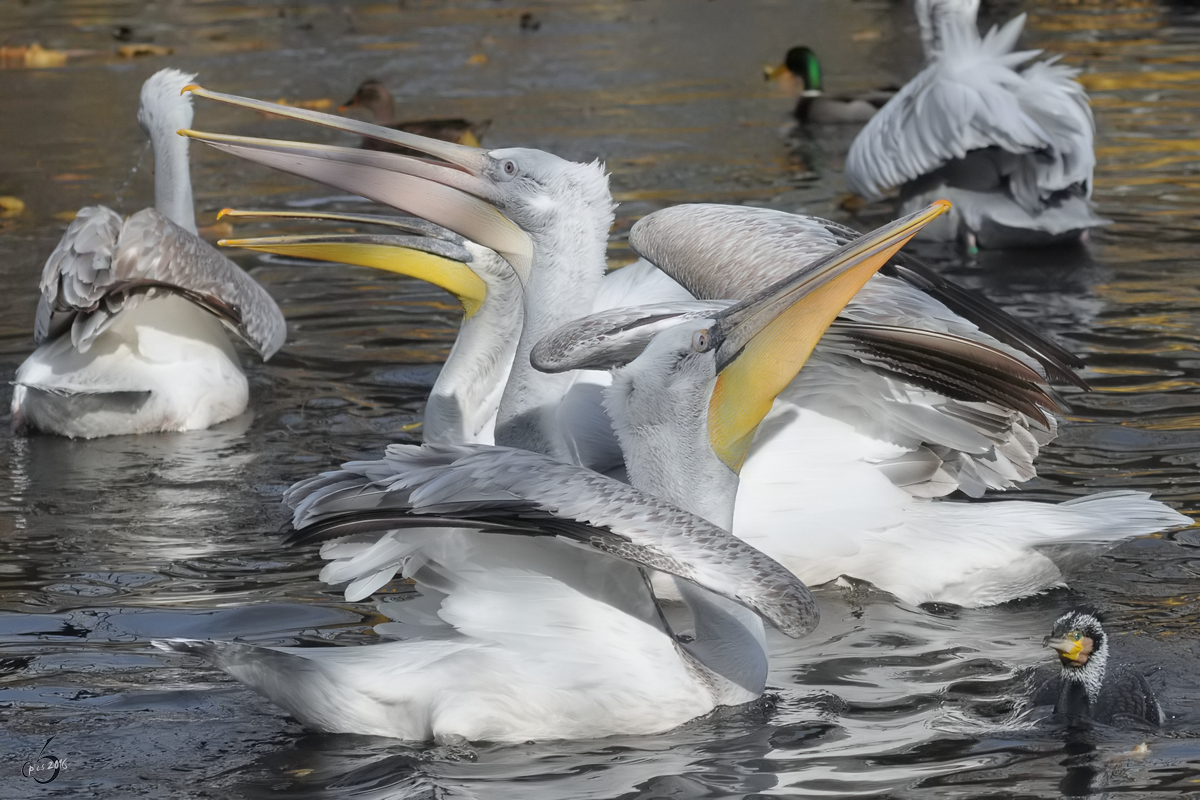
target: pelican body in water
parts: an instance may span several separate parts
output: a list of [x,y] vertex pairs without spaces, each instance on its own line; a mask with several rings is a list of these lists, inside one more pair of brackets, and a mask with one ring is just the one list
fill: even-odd
[[901,210],[920,207],[931,197],[947,197],[955,206],[951,214],[924,232],[924,237],[947,240],[962,238],[970,247],[1003,248],[1043,246],[1075,241],[1090,228],[1107,222],[1093,213],[1094,124],[1086,93],[1075,77],[1079,71],[1051,60],[1029,63],[1040,51],[1013,51],[1026,19],[1024,13],[981,37],[976,26],[977,0],[917,0],[916,6],[928,65],[873,117],[854,140],[846,162],[846,182],[851,191],[873,201],[893,189],[899,190]]
[[[948,286],[902,264],[889,264],[893,274],[873,277],[799,377],[781,393],[749,449],[735,511],[734,533],[776,557],[812,585],[847,575],[869,581],[910,603],[941,602],[972,606],[1002,602],[1064,584],[1063,568],[1039,549],[1069,543],[1103,543],[1189,524],[1190,520],[1139,492],[1112,492],[1061,504],[1014,501],[982,504],[934,502],[959,488],[973,495],[1014,486],[1034,475],[1033,458],[1054,433],[1056,402],[1036,368],[1056,361],[1032,338],[1005,323],[1003,313],[983,303],[973,307]],[[511,147],[486,153],[298,109],[279,108],[279,114],[403,143],[454,165],[322,145],[187,132],[220,149],[335,186],[433,220],[496,251],[512,265],[524,289],[524,324],[498,414],[496,443],[519,445],[569,462],[586,463],[570,426],[562,423],[564,390],[572,374],[539,376],[528,361],[535,345],[602,294],[606,236],[612,214],[605,176],[596,165],[571,164],[544,152]],[[638,223],[636,239],[664,220],[675,236],[649,235],[640,252],[668,274],[654,270],[656,285],[676,279],[674,301],[749,297],[774,278],[766,244],[783,239],[815,259],[852,236],[839,226],[762,209],[684,206],[659,212]],[[712,234],[728,214],[751,215],[746,235],[723,239]],[[364,560],[354,586],[386,583],[387,562]],[[278,106],[197,89],[201,95],[259,110]],[[946,304],[972,312],[966,320]],[[1008,336],[1001,342],[983,329]]]
[[191,99],[179,92],[194,77],[169,68],[156,73],[142,87],[138,121],[151,140],[155,161],[155,205],[124,220],[103,206],[82,208],[45,265],[35,325],[36,351],[17,369],[12,405],[14,427],[82,438],[121,434],[202,429],[242,413],[248,403],[248,385],[223,326],[232,329],[266,359],[283,344],[287,327],[280,310],[267,293],[239,268],[198,237],[193,210],[186,140],[175,134],[192,120]]
[[[750,300],[667,327],[624,372],[634,413],[657,421],[626,431],[644,441],[630,449],[632,486],[547,456],[511,448],[463,445],[392,446],[381,461],[355,463],[294,486],[286,495],[298,539],[335,539],[325,548],[350,553],[379,547],[379,531],[437,614],[422,629],[401,602],[397,615],[411,623],[406,641],[350,649],[271,648],[181,640],[155,642],[161,648],[202,655],[317,729],[418,739],[516,741],[662,732],[717,707],[753,701],[765,689],[767,662],[763,618],[790,636],[804,636],[816,626],[819,614],[810,592],[780,565],[727,533],[737,482],[736,455],[777,392],[793,378],[840,307],[920,226],[944,210],[944,204],[886,227],[803,268]],[[658,607],[643,570],[673,574],[692,615],[694,635],[687,643],[678,638]],[[621,361],[622,343],[590,338],[544,347],[540,356],[567,370],[580,363]],[[775,365],[764,381],[755,364]]]

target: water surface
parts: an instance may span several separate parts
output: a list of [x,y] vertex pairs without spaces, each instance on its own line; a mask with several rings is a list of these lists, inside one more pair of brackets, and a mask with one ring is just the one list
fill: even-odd
[[[0,797],[439,797],[1056,796],[1089,792],[1185,794],[1200,782],[1196,619],[1200,611],[1200,538],[1191,532],[1131,540],[1073,574],[1071,589],[992,609],[912,609],[866,587],[819,589],[824,619],[814,635],[795,643],[775,634],[769,696],[662,736],[480,749],[474,762],[380,738],[312,734],[224,675],[193,660],[152,651],[151,637],[184,636],[314,645],[369,642],[378,616],[370,603],[350,604],[318,583],[315,551],[282,547],[280,493],[293,481],[396,442],[419,442],[423,401],[454,338],[460,314],[448,295],[396,276],[240,254],[234,256],[277,298],[289,322],[289,343],[265,366],[242,349],[252,386],[252,412],[207,432],[87,441],[0,437]],[[27,211],[0,219],[0,372],[9,377],[29,351],[40,268],[77,207],[102,201],[128,214],[151,202],[150,164],[134,117],[139,84],[162,65],[195,71],[210,88],[270,99],[344,101],[367,76],[393,87],[403,117],[458,116],[491,121],[484,144],[537,146],[576,160],[604,159],[621,205],[610,251],[614,264],[630,259],[624,235],[638,216],[679,201],[742,202],[821,214],[865,228],[887,218],[883,206],[847,214],[841,169],[853,130],[795,130],[789,123],[792,89],[762,82],[761,67],[798,42],[819,47],[830,88],[866,88],[908,78],[920,62],[913,20],[905,3],[818,1],[455,2],[32,2],[4,5],[0,45],[37,43],[73,53],[63,69],[0,69],[0,194],[21,197]],[[979,289],[1084,355],[1094,392],[1063,391],[1073,410],[1023,496],[1057,501],[1108,488],[1144,488],[1190,513],[1200,508],[1196,248],[1200,16],[1190,3],[990,3],[987,20],[1030,12],[1027,40],[1083,69],[1098,121],[1096,202],[1112,223],[1081,249],[969,257],[951,248],[925,252],[948,276]],[[1082,739],[1050,726],[1023,701],[1047,657],[1040,641],[1061,609],[1082,600],[1110,609],[1115,645],[1158,686],[1172,717],[1161,734],[1103,731]],[[321,188],[193,147],[197,210],[209,239],[230,234],[213,219],[218,208],[329,202]],[[199,100],[197,127],[254,134],[340,137]],[[44,786],[20,776],[20,766],[43,750],[67,761],[59,777]],[[121,38],[171,47],[173,55],[129,60],[115,55]],[[268,230],[246,223],[238,235]]]

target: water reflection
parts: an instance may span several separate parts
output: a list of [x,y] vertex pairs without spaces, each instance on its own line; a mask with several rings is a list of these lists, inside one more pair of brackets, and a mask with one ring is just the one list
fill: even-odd
[[[0,750],[33,755],[51,734],[70,766],[47,791],[125,798],[153,782],[178,795],[359,797],[618,797],[790,795],[1060,795],[1191,790],[1200,775],[1200,674],[1196,673],[1200,556],[1194,532],[1136,540],[1073,566],[1067,591],[991,609],[909,608],[864,587],[820,589],[824,620],[815,635],[797,643],[774,637],[770,700],[701,720],[663,737],[479,748],[475,762],[378,738],[312,735],[230,679],[190,660],[166,660],[148,647],[153,636],[239,637],[262,643],[326,645],[371,642],[375,610],[320,589],[314,551],[279,546],[280,493],[290,482],[397,441],[417,441],[423,401],[455,334],[460,313],[448,297],[424,285],[366,271],[237,255],[278,300],[289,321],[289,343],[267,365],[247,361],[254,413],[207,432],[74,442],[44,437],[0,439]],[[0,193],[23,198],[27,212],[0,220],[0,271],[8,288],[0,318],[0,365],[10,376],[28,352],[41,265],[68,223],[54,215],[121,194],[127,209],[148,205],[153,190],[147,169],[129,175],[145,140],[134,119],[138,86],[161,65],[198,72],[208,86],[264,98],[343,99],[363,78],[375,76],[395,91],[401,115],[492,119],[488,144],[538,146],[575,159],[605,158],[621,205],[610,256],[626,258],[622,235],[641,214],[680,201],[744,202],[816,213],[867,228],[880,211],[843,209],[842,165],[853,131],[837,128],[797,130],[789,120],[795,97],[761,80],[761,67],[818,30],[829,84],[853,90],[907,80],[918,66],[919,46],[907,4],[625,1],[558,4],[535,10],[542,27],[522,31],[519,7],[493,1],[319,4],[236,0],[146,8],[117,1],[14,4],[0,19],[3,41],[87,50],[59,70],[0,69]],[[1186,3],[1042,1],[985,3],[992,22],[1029,10],[1028,40],[1084,67],[1099,126],[1096,196],[1101,214],[1115,221],[1082,247],[1009,256],[935,248],[923,253],[941,271],[987,294],[1085,356],[1094,394],[1064,390],[1073,412],[1023,497],[1059,500],[1104,488],[1139,488],[1200,511],[1199,300],[1193,279],[1199,187],[1191,171],[1200,119],[1198,18]],[[1154,737],[1105,730],[1071,740],[1028,703],[1046,659],[1040,639],[1061,609],[1083,600],[1114,610],[1113,632],[1132,664],[1148,671],[1172,717]],[[303,183],[194,147],[194,174],[202,226],[223,206],[349,203]],[[206,104],[198,111],[207,127],[259,135],[293,135],[290,124]],[[171,59],[121,60],[111,33],[121,27],[176,49]],[[30,796],[36,787],[0,769],[0,796]]]

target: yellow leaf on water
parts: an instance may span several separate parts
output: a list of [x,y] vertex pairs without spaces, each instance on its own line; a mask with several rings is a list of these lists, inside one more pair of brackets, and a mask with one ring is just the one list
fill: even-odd
[[38,43],[26,46],[0,47],[0,65],[11,67],[42,68],[60,67],[64,65],[67,59],[66,53],[41,47]]
[[57,220],[67,221],[69,222],[74,221],[77,215],[78,211],[61,211],[53,214],[52,217]]
[[26,207],[24,202],[19,198],[12,196],[0,196],[0,216],[7,217],[13,217],[22,213]]
[[163,46],[146,43],[135,43],[131,44],[122,45],[117,48],[118,55],[123,58],[132,58],[146,56],[164,56],[169,55],[173,52],[171,48]]
[[469,65],[482,65],[488,63],[488,58],[486,54],[478,53],[469,58],[466,63]]
[[66,54],[59,51],[42,48],[39,44],[35,43],[28,47],[24,54],[24,65],[28,68],[51,68],[65,65],[67,58]]

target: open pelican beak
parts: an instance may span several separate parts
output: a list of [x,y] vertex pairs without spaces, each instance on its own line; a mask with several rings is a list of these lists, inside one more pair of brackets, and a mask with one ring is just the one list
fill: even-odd
[[221,240],[217,244],[288,256],[369,267],[416,278],[438,286],[456,297],[463,307],[465,316],[469,318],[478,310],[486,298],[486,284],[470,267],[472,255],[459,238],[422,220],[401,220],[368,215],[302,212],[242,211],[226,209],[221,212],[220,217],[259,218],[303,218],[384,225],[420,235],[343,234],[280,236]]
[[507,259],[523,282],[529,277],[533,246],[529,236],[498,210],[495,204],[500,198],[495,182],[487,176],[494,162],[485,150],[429,138],[348,118],[205,90],[194,84],[184,89],[204,98],[358,134],[410,148],[437,158],[440,162],[394,154],[328,145],[182,130],[178,133],[240,157],[328,185],[425,218],[495,251]]
[[951,207],[944,199],[916,213],[860,237],[764,291],[715,315],[716,323],[701,337],[705,348],[716,349],[718,376],[709,407],[709,436],[714,450],[724,463],[736,472],[741,468],[757,427],[770,409],[775,397],[793,380],[830,324],[869,278],[924,226]]

